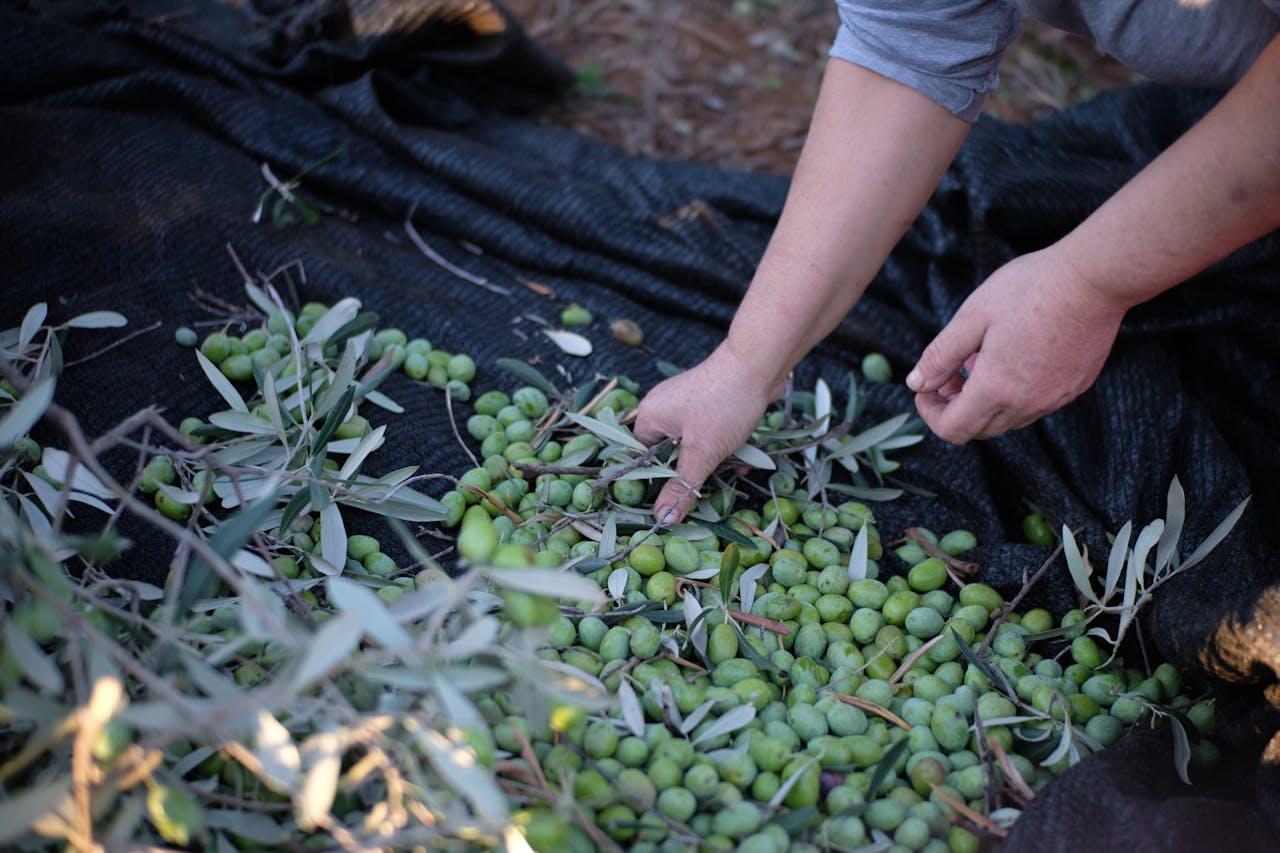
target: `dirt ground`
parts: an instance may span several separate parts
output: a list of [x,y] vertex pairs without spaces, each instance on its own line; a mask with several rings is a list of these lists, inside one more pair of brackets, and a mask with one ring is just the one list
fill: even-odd
[[[832,0],[511,0],[507,4],[532,35],[575,67],[578,82],[573,93],[546,113],[546,119],[605,140],[636,154],[697,161],[729,168],[790,172],[798,155],[837,22]],[[1078,38],[1028,21],[1001,66],[1001,89],[988,103],[987,112],[1005,120],[1025,121],[1135,79],[1131,73]]]

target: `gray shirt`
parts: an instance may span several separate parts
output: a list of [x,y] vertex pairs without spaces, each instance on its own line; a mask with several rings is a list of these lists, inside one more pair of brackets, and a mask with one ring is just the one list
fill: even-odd
[[864,67],[916,89],[964,120],[975,121],[987,96],[997,85],[997,65],[1018,31],[1022,14],[1050,25],[1094,40],[1100,48],[1137,72],[1165,83],[1226,88],[1239,79],[1280,29],[1280,0],[1003,0],[836,0],[841,24],[830,55]]

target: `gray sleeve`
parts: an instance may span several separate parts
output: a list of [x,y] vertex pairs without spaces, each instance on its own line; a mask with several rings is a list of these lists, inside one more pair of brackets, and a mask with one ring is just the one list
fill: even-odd
[[1013,3],[997,0],[836,0],[841,23],[830,56],[856,64],[915,89],[964,120],[976,121],[988,94],[996,87],[998,64],[1019,29],[1020,15]]

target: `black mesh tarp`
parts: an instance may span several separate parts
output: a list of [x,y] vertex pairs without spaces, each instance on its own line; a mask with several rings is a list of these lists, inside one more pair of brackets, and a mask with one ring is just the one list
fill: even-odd
[[[785,179],[632,158],[599,143],[511,115],[556,92],[567,72],[510,27],[481,36],[465,21],[435,23],[408,3],[350,2],[308,26],[274,27],[222,4],[140,4],[134,13],[54,3],[55,13],[0,11],[0,259],[0,318],[14,326],[29,303],[47,300],[54,318],[107,307],[127,314],[131,329],[162,326],[67,371],[58,391],[93,434],[145,405],[160,404],[173,419],[218,408],[193,359],[171,342],[175,326],[205,317],[190,298],[195,289],[242,302],[229,244],[253,273],[299,260],[305,268],[304,298],[326,301],[353,294],[387,321],[479,361],[478,389],[511,382],[491,366],[499,356],[541,357],[544,372],[559,362],[576,377],[621,371],[648,385],[657,380],[653,354],[690,366],[716,345],[764,247],[787,188]],[[1280,238],[1273,234],[1130,315],[1097,386],[1065,411],[1001,439],[954,449],[933,439],[905,456],[905,476],[937,497],[908,497],[876,509],[888,538],[914,523],[976,531],[984,579],[1010,592],[1048,552],[1019,542],[1025,499],[1083,531],[1095,554],[1106,552],[1105,531],[1163,515],[1165,488],[1176,473],[1188,491],[1188,543],[1195,544],[1247,493],[1254,501],[1235,533],[1207,564],[1169,585],[1141,620],[1150,645],[1219,688],[1230,762],[1189,789],[1175,779],[1166,738],[1142,737],[1081,763],[1035,800],[1009,842],[1015,848],[1270,849],[1280,825],[1276,770],[1258,757],[1276,727],[1263,691],[1275,702],[1280,606],[1262,593],[1280,575],[1280,460],[1273,427],[1280,415]],[[1014,255],[1044,246],[1070,229],[1209,108],[1215,94],[1147,86],[1119,92],[1024,128],[981,120],[936,194],[857,309],[796,373],[806,388],[821,374],[838,383],[858,353],[878,348],[903,371],[977,283]],[[454,471],[465,467],[437,393],[400,378],[386,390],[406,406],[377,464]],[[520,276],[544,283],[605,319],[627,317],[642,325],[653,353],[622,348],[597,324],[589,363],[562,356],[517,316],[558,312],[558,304],[520,285]],[[334,209],[317,224],[279,230],[250,220],[265,183],[261,167],[288,178],[338,150],[339,154],[307,175],[302,192]],[[425,239],[452,262],[511,291],[505,296],[468,283],[424,258],[402,229],[408,212]],[[897,385],[870,387],[869,420],[910,409],[909,392]],[[1043,582],[1037,598],[1061,611],[1072,603],[1065,575]],[[165,569],[140,544],[121,571],[154,579]],[[119,336],[105,331],[72,337],[66,358],[73,361]]]

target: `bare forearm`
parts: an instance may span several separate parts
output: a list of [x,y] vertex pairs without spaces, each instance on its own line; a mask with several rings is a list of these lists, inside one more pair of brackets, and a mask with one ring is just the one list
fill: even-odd
[[922,208],[966,134],[969,125],[910,88],[843,61],[833,60],[827,69],[809,133],[780,221],[730,330],[727,345],[766,383],[780,382],[805,353],[832,331],[860,296],[892,248]]
[[1095,288],[1126,306],[1140,303],[1192,276],[1243,245],[1280,227],[1280,41],[1278,37],[1260,56],[1251,70],[1202,121],[1175,143],[1059,244],[1063,254]]

